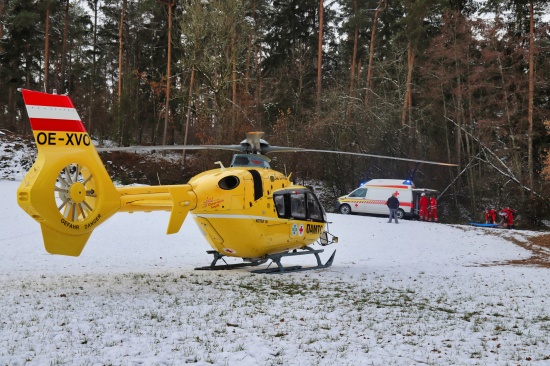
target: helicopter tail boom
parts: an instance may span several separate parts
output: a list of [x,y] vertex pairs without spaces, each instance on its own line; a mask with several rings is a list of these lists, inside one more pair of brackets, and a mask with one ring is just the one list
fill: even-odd
[[115,187],[98,154],[72,102],[68,96],[21,90],[27,110],[38,152],[36,160],[18,188],[17,197],[18,203],[22,209],[41,225],[45,248],[49,253],[76,256],[80,255],[93,230],[117,212],[149,211],[160,210],[171,211],[167,232],[173,233],[178,231],[190,209],[194,208],[196,199],[190,185],[147,187]]
[[196,207],[196,196],[190,184],[184,184],[180,185],[146,186],[116,187],[121,196],[120,200],[121,204],[120,212],[134,212],[141,211],[145,212],[156,211],[170,211],[171,213],[167,230],[167,234],[177,233],[181,227],[189,211]]

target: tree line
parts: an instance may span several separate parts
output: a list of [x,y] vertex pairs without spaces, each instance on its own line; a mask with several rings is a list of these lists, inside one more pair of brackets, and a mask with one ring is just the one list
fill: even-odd
[[190,144],[236,144],[249,131],[262,130],[270,144],[366,153],[456,163],[456,168],[327,154],[283,154],[273,158],[273,167],[290,172],[301,181],[322,180],[329,198],[345,194],[367,178],[413,178],[417,186],[439,189],[447,216],[476,218],[485,207],[514,205],[526,225],[540,224],[548,213],[545,153],[548,139],[545,125],[550,119],[550,33],[548,19],[549,3],[545,0],[492,0],[482,3],[463,0],[101,0],[2,0],[0,7],[0,128],[17,134],[31,132],[17,88],[70,94],[91,136],[100,141],[111,140],[121,145]]

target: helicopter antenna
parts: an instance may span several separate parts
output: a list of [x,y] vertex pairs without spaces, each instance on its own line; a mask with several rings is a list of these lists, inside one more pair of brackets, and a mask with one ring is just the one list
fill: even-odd
[[213,164],[218,164],[222,170],[222,172],[225,168],[222,162],[221,161],[217,161]]

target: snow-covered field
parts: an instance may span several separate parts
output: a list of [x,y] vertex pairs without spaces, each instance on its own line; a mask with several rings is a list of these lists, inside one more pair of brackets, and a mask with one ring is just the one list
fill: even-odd
[[[278,275],[250,274],[247,269],[213,272],[195,271],[194,267],[210,264],[209,248],[192,219],[188,218],[179,234],[165,236],[168,213],[118,214],[94,232],[82,255],[77,258],[48,255],[43,248],[39,225],[18,207],[15,196],[18,182],[2,180],[0,189],[0,365],[180,365],[188,363],[205,365],[550,365],[550,268],[508,265],[506,261],[530,258],[532,253],[516,244],[540,233],[401,221],[399,225],[387,224],[385,218],[329,214],[331,232],[339,237],[340,243],[324,248],[323,262],[337,249],[334,266],[323,270]],[[313,264],[313,258],[293,257],[285,259],[284,264]],[[17,179],[17,171],[10,176]]]
[[[39,225],[17,207],[15,193],[18,182],[0,181],[0,219],[2,223],[0,238],[0,365],[136,365],[179,365],[189,363],[204,365],[509,365],[550,364],[550,269],[504,265],[506,260],[528,258],[531,253],[506,239],[507,235],[524,242],[534,232],[478,229],[470,227],[403,221],[398,225],[386,223],[384,218],[330,215],[331,230],[340,237],[340,243],[326,248],[323,260],[336,248],[336,258],[332,268],[291,274],[261,275],[242,270],[213,272],[194,271],[193,267],[208,264],[211,258],[204,251],[209,248],[192,220],[187,220],[179,234],[165,236],[168,213],[119,214],[94,232],[81,257],[75,258],[49,255],[43,250]],[[310,262],[304,258],[294,257],[286,259],[287,264]]]

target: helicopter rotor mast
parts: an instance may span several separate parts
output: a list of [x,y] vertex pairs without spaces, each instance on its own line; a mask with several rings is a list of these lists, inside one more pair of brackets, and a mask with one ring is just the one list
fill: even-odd
[[245,140],[241,142],[241,146],[244,148],[243,152],[254,154],[263,154],[262,146],[269,146],[268,142],[260,138],[263,136],[264,132],[248,132]]

